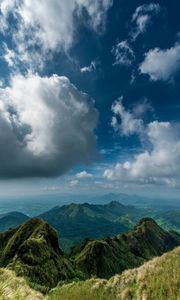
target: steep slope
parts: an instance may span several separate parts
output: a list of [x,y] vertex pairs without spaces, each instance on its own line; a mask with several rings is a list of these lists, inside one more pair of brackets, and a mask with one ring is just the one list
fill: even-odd
[[29,219],[29,217],[22,213],[16,212],[9,212],[9,213],[1,215],[0,216],[0,232],[8,230],[9,228],[13,228],[23,223]]
[[75,277],[75,273],[70,262],[65,257],[62,250],[59,247],[57,235],[55,231],[48,224],[41,220],[34,218],[15,229],[0,234],[0,266],[9,268],[15,270],[18,275],[27,277],[32,282],[39,285],[43,285],[51,287],[55,286],[59,280],[64,280],[70,278]]
[[126,271],[119,275],[117,275],[108,280],[96,279],[91,279],[86,281],[76,282],[69,284],[65,284],[53,290],[48,297],[48,300],[56,300],[60,299],[67,300],[73,299],[74,300],[110,300],[162,300],[176,300],[180,299],[180,246],[172,251],[154,259],[146,263],[139,268]]
[[95,205],[86,203],[82,204],[75,204],[65,205],[61,207],[56,207],[45,213],[40,215],[39,217],[46,221],[56,229],[60,235],[61,243],[67,251],[71,246],[87,237],[92,238],[99,238],[105,236],[113,236],[119,233],[128,231],[129,227],[129,224],[123,224],[124,220],[122,222],[118,220],[116,221],[120,216],[131,216],[135,223],[139,219],[146,214],[144,210],[138,209],[132,206],[125,206],[118,202],[114,201],[110,203],[105,205]]
[[155,256],[161,255],[165,252],[171,250],[180,244],[180,234],[167,232],[160,228],[153,219],[147,218],[141,220],[137,226],[132,231],[117,236],[113,238],[105,238],[101,240],[93,241],[87,241],[76,247],[72,250],[71,255],[79,269],[85,273],[87,277],[94,276],[102,278],[107,278],[126,269],[136,267]]

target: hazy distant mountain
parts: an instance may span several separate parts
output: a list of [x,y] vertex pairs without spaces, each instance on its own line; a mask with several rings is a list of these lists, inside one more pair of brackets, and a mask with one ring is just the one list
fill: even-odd
[[12,228],[17,226],[23,223],[29,219],[29,217],[24,214],[17,212],[11,212],[6,214],[0,215],[0,231],[2,232],[8,230],[10,228]]
[[[116,201],[111,201],[110,203],[104,204],[97,204],[99,205],[85,203],[81,204],[72,203],[68,205],[58,206],[37,216],[46,221],[56,229],[60,238],[63,249],[68,250],[75,244],[81,241],[85,238],[101,238],[105,236],[113,236],[122,232],[126,232],[130,229],[132,229],[139,220],[144,217],[152,217],[157,221],[159,225],[168,230],[172,229],[180,232],[179,210],[172,211],[154,210],[147,208],[142,208],[129,205],[124,205]],[[21,213],[15,212],[0,215],[0,231],[4,231],[17,226],[28,220],[29,217]]]
[[89,202],[99,204],[103,204],[107,203],[111,201],[117,201],[125,205],[132,205],[138,207],[145,208],[169,210],[173,208],[174,209],[180,209],[180,201],[178,197],[177,199],[173,198],[167,199],[159,197],[150,197],[142,196],[134,194],[117,193],[110,193],[99,196],[93,197],[87,201]]
[[[127,216],[135,222],[141,218],[142,216],[146,215],[146,211],[142,209],[131,206],[125,206],[118,202],[114,201],[104,205],[97,205],[85,203],[83,204],[75,204],[65,205],[61,207],[56,207],[47,212],[43,214],[39,215],[39,217],[46,221],[55,228],[58,232],[63,246],[67,249],[71,246],[85,238],[97,238],[105,236],[112,236],[117,234],[121,232],[125,232],[134,225],[130,226],[122,216]],[[122,220],[119,218],[122,217]]]
[[156,214],[155,217],[157,221],[163,228],[168,229],[170,228],[179,232],[180,232],[180,210],[171,210],[169,211],[168,211]]

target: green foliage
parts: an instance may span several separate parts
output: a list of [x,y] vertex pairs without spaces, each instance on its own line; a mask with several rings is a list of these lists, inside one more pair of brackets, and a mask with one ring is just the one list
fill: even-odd
[[17,212],[12,212],[2,215],[0,215],[0,232],[8,230],[10,228],[16,227],[17,226],[23,223],[29,219],[30,218],[21,213]]
[[[26,277],[31,282],[40,286],[52,287],[57,285],[59,280],[64,280],[75,277],[76,273],[70,261],[65,256],[59,246],[56,232],[45,222],[39,219],[34,218],[22,225],[12,232],[12,235],[3,245],[0,258],[1,266],[15,270],[18,275]],[[5,239],[6,233],[0,235],[1,239]],[[8,236],[11,233],[7,232]]]
[[130,226],[122,219],[122,222],[120,219],[121,216],[128,215],[128,219],[133,219],[135,222],[145,215],[146,213],[144,209],[136,208],[132,206],[125,206],[118,202],[113,201],[108,204],[104,205],[95,205],[86,203],[82,204],[75,204],[65,205],[61,207],[56,207],[40,215],[40,219],[41,218],[46,221],[56,229],[59,235],[61,242],[62,247],[66,250],[70,250],[70,247],[81,241],[85,238],[101,238],[104,236],[113,236],[119,233],[128,231]]
[[[149,216],[156,220],[159,225],[166,230],[173,230],[180,232],[180,210],[168,211],[160,211],[156,209],[154,210],[146,208],[135,207],[131,205],[123,205],[115,200],[105,205],[91,204],[86,203],[82,204],[72,204],[59,207],[58,206],[40,215],[40,218],[46,221],[57,230],[61,243],[61,247],[66,251],[70,251],[71,247],[80,242],[85,238],[97,239],[107,236],[113,236],[122,232],[126,232],[134,227],[137,222],[143,217]],[[28,217],[21,213],[15,212],[0,215],[0,231],[4,231],[12,227],[14,227],[28,220]],[[110,200],[112,195],[108,195]]]
[[[29,299],[43,299],[54,300],[59,299],[68,300],[72,299],[77,300],[81,299],[88,300],[92,299],[97,300],[121,299],[122,300],[135,299],[139,300],[139,294],[146,293],[150,299],[162,300],[165,294],[169,296],[168,300],[176,300],[170,297],[175,294],[175,289],[178,284],[178,271],[172,271],[172,262],[166,263],[167,274],[161,279],[163,258],[156,264],[159,268],[152,274],[150,273],[154,267],[154,261],[144,265],[140,268],[125,272],[121,275],[117,275],[109,280],[95,278],[104,278],[108,279],[114,275],[128,269],[140,266],[146,261],[152,258],[172,249],[180,244],[180,235],[175,232],[167,232],[158,226],[155,221],[149,218],[142,219],[135,228],[127,233],[120,234],[114,237],[107,237],[100,240],[94,240],[86,239],[80,244],[74,247],[69,255],[65,255],[59,246],[57,234],[55,230],[47,223],[37,218],[32,218],[22,225],[16,228],[0,234],[0,260],[1,266],[15,271],[18,276],[24,277],[27,281],[19,279],[10,271],[6,270],[4,274],[0,268],[0,299],[6,299],[4,296],[10,286],[9,292],[13,300],[22,300],[28,298],[26,291],[33,292],[27,285],[28,282],[31,287],[47,294],[50,289],[55,287],[59,283],[58,287],[52,290],[47,297],[35,293],[33,297]],[[178,270],[179,260],[175,258],[180,254],[180,248],[168,257],[174,257],[173,266]],[[170,287],[165,287],[165,280],[169,279],[170,273],[173,281],[170,294]],[[23,289],[20,294],[17,286],[21,282]],[[158,289],[158,294],[153,292],[153,288]],[[8,281],[12,277],[12,283]],[[145,286],[148,282],[149,286]],[[145,283],[142,284],[143,279]]]
[[124,272],[120,275],[116,275],[108,280],[92,279],[86,281],[74,282],[70,284],[65,284],[52,290],[48,297],[48,300],[57,300],[61,299],[66,300],[110,300],[139,300],[143,299],[154,300],[176,300],[180,298],[180,246],[174,250],[160,257],[156,258],[140,267],[136,269],[129,270]]
[[172,249],[180,244],[180,234],[166,232],[157,225],[154,220],[147,218],[141,220],[137,226],[131,231],[112,238],[108,237],[98,241],[88,240],[80,245],[72,249],[70,256],[75,262],[77,266],[87,277],[96,276],[102,278],[107,278],[126,269],[136,267],[155,256],[162,255],[163,253]]
[[155,217],[159,225],[168,230],[170,230],[168,229],[174,230],[180,233],[180,210],[176,210],[172,211],[167,211],[160,214],[156,214]]

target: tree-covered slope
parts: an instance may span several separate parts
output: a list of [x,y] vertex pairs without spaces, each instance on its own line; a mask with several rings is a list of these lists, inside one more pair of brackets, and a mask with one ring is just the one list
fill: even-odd
[[87,237],[92,238],[99,238],[105,236],[113,236],[119,233],[128,231],[130,225],[125,222],[117,219],[121,216],[129,216],[135,222],[147,213],[142,209],[136,208],[132,206],[125,206],[118,202],[113,201],[108,204],[104,205],[95,205],[86,203],[82,204],[75,204],[65,205],[61,207],[56,207],[45,213],[38,216],[50,224],[58,231],[62,244],[66,250],[71,246]]
[[180,232],[180,210],[174,210],[172,211],[167,211],[160,213],[156,214],[155,217],[158,223],[161,226],[166,229],[168,229],[170,228],[179,232]]
[[22,213],[18,212],[11,212],[1,215],[0,216],[0,232],[2,232],[8,230],[10,228],[16,227],[17,226],[23,223],[29,219],[29,217]]
[[33,218],[22,225],[16,228],[0,234],[0,266],[9,268],[15,270],[18,275],[27,277],[33,283],[50,287],[55,286],[59,280],[65,280],[76,276],[71,263],[65,257],[63,252],[59,247],[57,235],[53,228],[51,228],[49,224],[39,219]]
[[143,264],[141,267],[125,271],[121,275],[116,275],[108,280],[100,279],[92,279],[84,281],[74,282],[60,286],[53,290],[48,297],[48,300],[57,300],[61,299],[66,300],[93,300],[145,300],[176,300],[180,299],[180,246],[172,251]]
[[4,267],[14,270],[17,275],[25,277],[31,284],[37,288],[45,287],[47,289],[56,286],[59,281],[63,281],[88,278],[92,276],[96,276],[102,278],[108,278],[115,274],[119,273],[126,269],[136,267],[142,264],[153,257],[161,254],[172,249],[180,244],[180,235],[174,232],[167,232],[160,228],[153,220],[148,218],[142,219],[136,227],[131,232],[120,234],[114,237],[109,237],[99,240],[85,240],[82,244],[75,246],[69,255],[66,255],[59,246],[57,233],[48,223],[36,218],[33,218],[16,228],[0,234],[0,267]]
[[153,219],[147,218],[141,220],[137,226],[132,231],[116,236],[112,238],[108,237],[101,240],[94,240],[85,242],[78,246],[74,247],[71,253],[71,256],[76,263],[77,267],[85,273],[87,277],[94,276],[102,278],[107,278],[126,269],[136,267],[155,256],[161,255],[179,245],[180,245],[180,235],[173,232],[168,232],[159,227]]

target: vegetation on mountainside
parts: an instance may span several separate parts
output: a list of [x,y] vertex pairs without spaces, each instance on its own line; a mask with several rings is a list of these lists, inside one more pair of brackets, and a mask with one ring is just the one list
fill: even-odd
[[58,231],[61,240],[61,244],[65,250],[69,250],[71,246],[81,241],[85,238],[101,238],[104,236],[113,236],[119,233],[123,232],[127,232],[130,226],[124,222],[117,219],[121,217],[128,214],[129,218],[132,218],[135,222],[141,218],[142,216],[146,215],[145,210],[131,206],[125,206],[118,202],[113,201],[108,204],[104,205],[95,205],[86,203],[82,204],[75,204],[65,205],[61,207],[56,207],[40,215],[40,219],[41,218],[46,221]]
[[91,279],[84,281],[75,281],[71,283],[62,283],[50,291],[48,295],[44,295],[31,289],[23,278],[16,276],[14,272],[6,269],[0,269],[0,299],[3,300],[60,300],[60,299],[67,300],[110,300],[108,299],[115,300],[161,300],[176,300],[180,299],[180,246],[172,251],[160,257],[157,257],[138,268],[125,271],[122,274],[114,276],[108,280],[102,279]]
[[101,240],[91,241],[84,242],[80,245],[73,248],[71,253],[71,257],[75,262],[77,266],[87,277],[96,276],[102,278],[107,278],[126,269],[136,267],[142,264],[147,260],[151,259],[152,257],[161,255],[179,245],[180,245],[180,235],[173,232],[167,232],[160,228],[153,219],[147,218],[141,220],[135,228],[127,233],[116,236],[112,238],[108,237]]
[[[179,298],[172,298],[169,290],[170,286],[164,290],[165,280],[170,279],[164,274],[164,279],[160,277],[160,282],[156,277],[158,273],[164,271],[164,264],[160,269],[160,264],[156,263],[158,267],[156,272],[151,269],[151,263],[154,268],[154,262],[146,264],[140,268],[125,272],[121,275],[117,275],[108,281],[104,279],[92,279],[85,281],[81,281],[93,276],[101,278],[109,278],[113,275],[120,273],[124,270],[142,265],[144,262],[173,248],[180,244],[180,234],[173,232],[167,232],[158,226],[155,221],[149,218],[142,219],[134,229],[127,233],[121,234],[112,238],[108,237],[101,240],[85,240],[82,244],[75,246],[70,255],[66,256],[60,248],[56,231],[44,221],[35,218],[29,220],[22,225],[16,228],[0,234],[0,259],[1,267],[14,270],[16,274],[25,278],[31,287],[47,293],[49,289],[56,286],[59,281],[59,286],[50,292],[48,296],[36,293],[32,297],[30,296],[33,292],[27,285],[26,281],[16,277],[13,272],[4,269],[0,269],[0,299],[11,299],[15,300],[31,299],[61,299],[65,300],[72,299],[93,300],[120,299],[161,299],[176,300]],[[176,296],[177,282],[177,277],[180,278],[177,255],[173,254],[171,263],[171,267],[177,269],[175,274],[170,268],[170,264],[166,263],[167,272],[171,272],[171,282],[174,276],[174,280],[171,284],[172,293]],[[143,295],[147,294],[149,298],[139,298]],[[170,298],[161,298],[161,293]],[[153,287],[157,289],[153,295]],[[180,254],[180,247],[178,252],[171,252]],[[157,294],[159,298],[154,298]],[[141,280],[145,280],[143,284]]]
[[180,233],[180,210],[175,210],[171,211],[167,211],[160,214],[156,214],[155,217],[159,225],[167,230],[170,228]]
[[75,282],[59,286],[52,291],[48,297],[48,300],[57,300],[61,299],[66,300],[105,300],[155,300],[176,300],[180,299],[180,246],[172,251],[154,259],[146,263],[139,268],[126,271],[119,275],[116,275],[108,280],[100,279],[92,279],[85,281]]
[[17,228],[4,233],[0,234],[0,263],[1,267],[6,267],[15,270],[17,274],[28,278],[31,283],[42,286],[51,287],[56,286],[59,280],[64,280],[76,277],[76,274],[70,261],[64,256],[63,251],[59,247],[57,235],[53,228],[52,228],[45,222],[39,219],[33,218]]
[[[38,216],[45,221],[46,221],[57,230],[61,242],[61,246],[65,251],[69,251],[71,247],[80,242],[87,237],[92,239],[101,238],[105,236],[113,236],[123,232],[127,232],[128,230],[133,228],[142,217],[152,217],[163,228],[167,230],[174,230],[180,233],[180,219],[179,210],[169,211],[161,211],[149,209],[138,208],[131,205],[123,205],[115,200],[105,205],[91,204],[86,203],[82,204],[73,204],[65,205],[60,207],[58,206]],[[17,226],[29,219],[26,215],[16,212],[9,213],[0,215],[0,231],[4,231]]]
[[59,246],[57,233],[49,224],[37,218],[32,218],[22,225],[16,228],[0,234],[0,267],[6,267],[15,271],[17,275],[25,277],[32,287],[45,292],[49,289],[56,286],[58,282],[75,280],[89,278],[92,276],[103,278],[108,278],[127,269],[136,267],[155,256],[160,255],[165,252],[172,249],[180,244],[180,235],[174,232],[169,233],[160,228],[153,220],[148,218],[141,220],[137,226],[130,232],[121,234],[112,238],[108,237],[101,240],[86,240],[81,244],[74,247],[70,254],[66,255]]
[[0,215],[0,232],[8,230],[9,228],[13,228],[23,223],[29,219],[29,217],[21,213],[17,212],[11,212],[6,214]]

